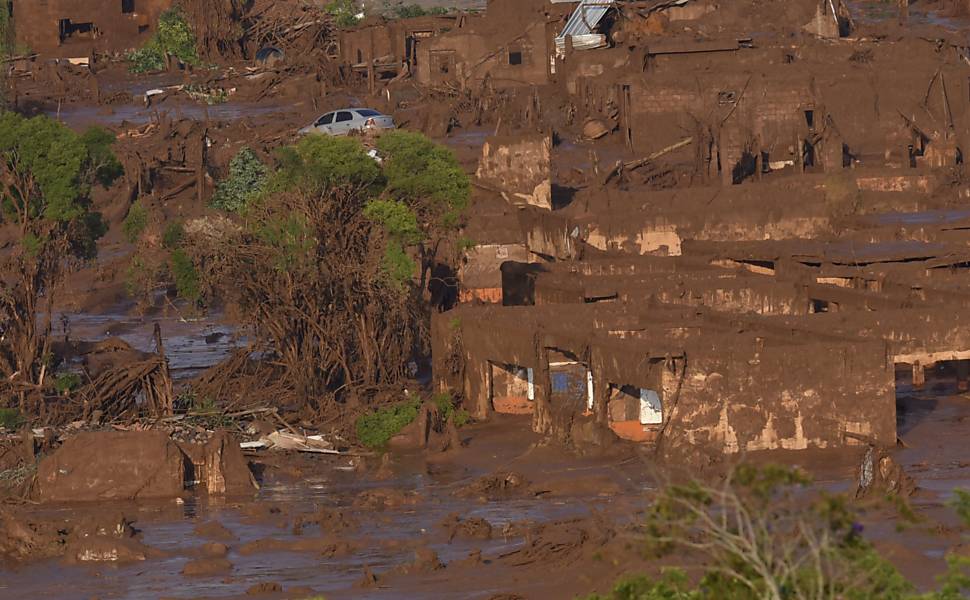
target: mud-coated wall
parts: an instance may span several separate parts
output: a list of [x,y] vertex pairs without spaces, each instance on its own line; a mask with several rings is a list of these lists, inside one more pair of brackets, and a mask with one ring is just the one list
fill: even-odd
[[155,31],[159,15],[173,4],[171,0],[12,0],[16,43],[42,56],[63,58],[86,57],[93,52],[120,52],[139,47],[144,44]]
[[896,433],[894,374],[885,357],[885,346],[881,343],[833,343],[802,343],[788,347],[767,345],[762,349],[732,343],[723,346],[719,354],[688,356],[684,377],[674,384],[680,389],[668,402],[674,405],[664,442],[670,450],[686,450],[691,447],[721,448],[728,453],[776,449],[829,448],[862,443],[858,436],[886,446],[894,444]]
[[547,28],[544,3],[539,0],[492,0],[488,5],[485,16],[479,17],[468,17],[463,26],[421,44],[417,49],[416,80],[423,85],[437,85],[452,83],[473,88],[487,78],[492,86],[497,89],[546,84],[549,80],[549,70],[551,46]]
[[[434,379],[440,389],[461,390],[467,409],[481,419],[491,415],[489,382],[491,362],[534,369],[535,393],[534,429],[542,434],[562,434],[554,429],[560,418],[550,394],[549,349],[572,353],[591,368],[595,398],[604,403],[611,385],[629,385],[654,389],[659,385],[664,416],[663,443],[668,451],[687,451],[692,447],[728,453],[774,449],[828,448],[861,443],[859,439],[889,445],[895,441],[894,374],[884,341],[860,342],[834,339],[823,341],[808,334],[784,340],[746,328],[724,328],[712,322],[700,322],[686,314],[666,324],[643,324],[641,318],[618,309],[550,305],[538,307],[466,307],[435,316],[433,324]],[[600,404],[595,417],[606,425],[605,404]]]

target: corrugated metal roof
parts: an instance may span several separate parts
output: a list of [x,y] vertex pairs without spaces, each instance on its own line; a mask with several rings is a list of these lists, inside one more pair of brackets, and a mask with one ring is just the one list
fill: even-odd
[[563,30],[557,38],[564,40],[566,36],[572,36],[587,35],[593,33],[593,29],[600,21],[613,4],[613,0],[582,0],[573,12]]

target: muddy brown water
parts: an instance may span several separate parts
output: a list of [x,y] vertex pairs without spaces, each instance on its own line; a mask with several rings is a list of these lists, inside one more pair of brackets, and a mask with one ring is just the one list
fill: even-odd
[[[506,524],[527,521],[537,522],[588,515],[591,508],[606,509],[617,500],[596,495],[543,500],[532,497],[481,502],[453,495],[469,478],[439,480],[422,473],[413,473],[383,481],[369,481],[345,470],[347,460],[322,458],[322,472],[296,482],[270,482],[264,485],[255,501],[284,507],[288,517],[315,512],[316,507],[346,508],[360,523],[360,528],[351,531],[346,538],[360,547],[347,557],[323,558],[311,552],[261,552],[246,556],[231,550],[228,559],[235,565],[228,581],[224,576],[188,578],[179,574],[193,551],[206,541],[192,533],[196,524],[216,519],[239,538],[229,543],[231,548],[266,538],[293,540],[316,535],[316,526],[307,526],[302,536],[293,535],[289,517],[284,528],[278,522],[254,519],[245,513],[249,502],[224,502],[192,496],[185,503],[107,504],[98,507],[104,511],[117,510],[136,520],[145,544],[169,555],[130,565],[99,564],[88,566],[68,566],[53,560],[6,572],[0,579],[0,597],[113,598],[147,599],[160,597],[189,598],[243,594],[254,583],[273,581],[287,587],[308,586],[330,598],[414,598],[414,593],[382,588],[364,590],[357,587],[366,566],[379,575],[409,560],[415,543],[433,548],[444,564],[465,558],[475,549],[487,556],[508,552],[523,543],[521,538],[504,538],[500,532]],[[441,521],[451,513],[487,519],[498,533],[489,541],[456,539],[450,543],[442,535]],[[380,488],[418,493],[421,499],[417,505],[376,511],[350,508],[351,501],[361,492]],[[38,510],[38,514],[53,517],[76,509],[70,506]],[[478,589],[463,597],[485,599],[500,589]],[[422,598],[454,598],[453,593],[421,592]]]
[[164,348],[173,377],[177,381],[191,378],[228,357],[232,350],[245,344],[245,338],[232,325],[222,322],[222,315],[216,311],[203,318],[170,314],[142,316],[131,314],[131,306],[124,303],[103,314],[57,312],[53,320],[55,335],[62,336],[64,319],[68,324],[68,331],[71,339],[95,342],[114,337],[120,338],[137,350],[144,352],[155,352],[154,327],[157,322],[161,330]]

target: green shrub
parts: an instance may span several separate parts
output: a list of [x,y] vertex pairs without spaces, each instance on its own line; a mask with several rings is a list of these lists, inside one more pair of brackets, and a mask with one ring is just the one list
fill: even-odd
[[387,179],[387,192],[392,198],[411,203],[419,201],[442,226],[451,227],[457,225],[460,214],[468,205],[470,194],[470,180],[452,152],[419,133],[399,130],[384,133],[376,144],[384,159],[384,173]]
[[361,444],[371,448],[380,448],[386,445],[391,438],[416,419],[420,407],[422,403],[420,398],[413,398],[403,402],[376,410],[360,416],[357,420],[356,425],[357,437]]
[[469,423],[471,418],[465,409],[456,406],[450,393],[443,393],[435,396],[433,399],[446,422],[450,420],[459,428]]
[[302,138],[294,145],[281,148],[277,153],[279,168],[272,178],[268,189],[272,191],[282,191],[298,189],[311,193],[318,193],[331,187],[348,186],[366,189],[375,195],[383,189],[385,182],[380,166],[369,156],[361,143],[353,138],[311,134]]
[[81,377],[76,373],[66,372],[57,375],[54,382],[54,388],[58,393],[63,394],[67,393],[79,388],[81,385]]
[[134,243],[139,239],[146,228],[148,224],[148,211],[140,201],[136,201],[130,208],[128,214],[123,223],[123,232],[126,238],[129,242]]
[[181,222],[175,221],[167,225],[163,233],[162,240],[163,247],[170,250],[173,250],[179,247],[184,237],[184,229]]
[[334,21],[337,26],[343,28],[347,28],[354,27],[358,22],[357,15],[359,11],[355,0],[334,0],[326,5],[326,11],[334,17]]
[[171,256],[171,271],[178,295],[187,300],[197,304],[201,299],[201,285],[199,275],[191,258],[182,249],[176,249]]
[[364,214],[370,219],[382,225],[385,230],[392,238],[405,244],[417,243],[425,238],[418,224],[417,216],[411,208],[402,202],[390,199],[375,199],[368,202],[364,209]]
[[248,207],[250,202],[262,193],[266,185],[268,170],[266,166],[250,148],[244,146],[230,161],[228,177],[220,182],[211,201],[213,207],[230,212],[241,212]]
[[129,53],[128,58],[131,72],[140,73],[161,70],[166,67],[166,57],[171,56],[188,65],[198,65],[200,61],[197,52],[196,37],[192,29],[179,9],[174,8],[164,12],[160,15],[156,34],[146,44],[143,48]]
[[700,600],[704,597],[699,590],[693,589],[685,573],[679,569],[666,569],[658,582],[642,576],[622,580],[616,584],[611,593],[605,596],[595,594],[588,596],[585,600]]
[[17,429],[27,421],[24,418],[16,408],[0,408],[0,425],[8,430],[13,430]]
[[384,275],[391,286],[399,291],[404,289],[405,284],[413,278],[418,265],[407,253],[400,243],[392,240],[387,243],[382,261],[382,270]]

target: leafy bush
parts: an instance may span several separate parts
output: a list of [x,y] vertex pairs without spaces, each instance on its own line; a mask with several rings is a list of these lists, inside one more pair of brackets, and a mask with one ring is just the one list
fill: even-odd
[[0,426],[1,426],[8,430],[13,430],[17,429],[27,421],[25,419],[16,408],[0,408]]
[[171,256],[171,270],[178,296],[195,303],[199,302],[201,298],[201,286],[199,274],[195,267],[191,258],[182,249],[176,249]]
[[398,130],[385,133],[377,142],[378,149],[385,158],[384,173],[387,179],[387,193],[394,198],[411,204],[420,203],[421,211],[444,227],[455,227],[460,214],[468,205],[470,193],[470,180],[452,152],[419,133]]
[[410,207],[402,202],[390,199],[375,199],[368,202],[363,213],[370,219],[382,225],[387,233],[394,239],[403,243],[417,243],[424,239],[424,235],[419,227],[416,214]]
[[441,413],[443,418],[446,422],[451,420],[455,426],[460,428],[467,424],[472,419],[467,411],[462,408],[456,407],[453,401],[451,394],[447,393],[442,393],[433,398]]
[[213,207],[230,212],[242,212],[252,200],[258,197],[263,191],[266,185],[268,168],[250,148],[244,146],[230,161],[228,177],[219,184],[211,201]]
[[141,73],[165,69],[167,56],[175,57],[183,63],[189,65],[198,65],[200,61],[197,53],[196,36],[180,10],[174,8],[160,14],[157,33],[148,41],[144,47],[129,54],[128,58],[131,72]]
[[417,266],[404,249],[406,245],[417,243],[423,240],[424,236],[418,224],[416,215],[408,205],[395,200],[382,198],[369,201],[363,210],[366,217],[382,225],[389,238],[385,250],[383,261],[383,271],[393,285],[399,288],[414,276]]
[[334,0],[326,5],[326,11],[334,17],[334,21],[337,26],[343,28],[347,28],[354,27],[358,22],[357,15],[359,11],[355,0]]
[[311,193],[318,193],[333,187],[348,186],[365,189],[374,194],[384,188],[385,179],[378,164],[368,155],[360,142],[351,138],[312,134],[302,138],[297,144],[280,149],[277,153],[279,168],[270,181],[269,191],[284,191],[298,189]]
[[139,200],[132,204],[123,223],[123,232],[127,240],[131,243],[135,243],[141,236],[148,224],[148,211]]
[[179,247],[184,237],[184,228],[181,222],[176,221],[168,224],[163,232],[162,241],[163,247],[170,250],[173,250]]
[[588,596],[585,600],[700,600],[704,597],[699,590],[693,589],[685,573],[679,569],[666,569],[658,582],[642,576],[630,578],[618,582],[610,594],[603,596],[596,594]]
[[356,423],[356,429],[358,440],[364,445],[371,448],[380,448],[386,445],[391,438],[416,419],[422,402],[419,398],[413,398],[406,401],[370,412],[359,417]]
[[75,390],[81,386],[81,377],[76,373],[66,372],[57,375],[54,382],[54,388],[58,393],[63,394]]

